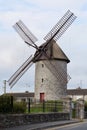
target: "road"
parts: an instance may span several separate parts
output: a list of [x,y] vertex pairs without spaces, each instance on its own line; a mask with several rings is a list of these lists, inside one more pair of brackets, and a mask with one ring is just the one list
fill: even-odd
[[55,128],[43,129],[46,130],[87,130],[87,122],[79,122],[81,123],[72,124],[64,126],[54,127]]
[[[83,121],[85,122],[73,123],[67,125],[61,124],[61,126],[58,126],[58,122],[53,122],[55,123],[50,122],[52,123],[47,123],[49,127],[48,129],[46,123],[35,124],[27,125],[20,126],[16,126],[12,128],[10,128],[0,129],[1,130],[87,130],[87,120]],[[51,125],[54,124],[56,125]]]

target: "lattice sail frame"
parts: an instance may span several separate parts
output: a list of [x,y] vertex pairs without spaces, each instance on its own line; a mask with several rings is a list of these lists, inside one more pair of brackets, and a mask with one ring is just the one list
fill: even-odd
[[[48,53],[45,53],[45,52],[43,53],[44,54],[44,56],[48,58],[48,63],[47,60],[43,60],[43,62],[49,70],[51,71],[52,74],[56,77],[56,79],[58,79],[61,85],[66,85],[69,81],[71,79],[70,75],[65,70],[61,65],[60,63],[57,63],[58,66],[58,68],[57,68],[56,64],[50,60],[49,60],[50,58]],[[56,51],[56,50],[55,50]],[[58,69],[59,68],[59,69]]]
[[36,44],[34,43],[38,40],[34,35],[25,25],[20,19],[13,27],[14,27],[14,28],[18,33],[24,41],[26,43],[29,45],[31,45],[37,49],[38,48]]
[[11,77],[8,81],[9,84],[11,88],[16,84],[16,83],[22,76],[31,66],[33,63],[33,56],[31,55],[22,65]]
[[65,14],[59,21],[51,30],[44,38],[44,40],[49,41],[51,39],[55,39],[53,40],[57,41],[67,29],[73,22],[76,18],[76,17],[69,9]]

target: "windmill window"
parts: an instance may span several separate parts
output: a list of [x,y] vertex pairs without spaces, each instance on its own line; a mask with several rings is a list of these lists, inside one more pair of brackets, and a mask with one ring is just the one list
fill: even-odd
[[42,84],[44,80],[42,77]]
[[42,69],[44,66],[44,64],[42,64]]

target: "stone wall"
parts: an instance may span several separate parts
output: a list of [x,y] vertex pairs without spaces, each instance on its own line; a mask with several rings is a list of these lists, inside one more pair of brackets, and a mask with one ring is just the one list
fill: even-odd
[[[50,64],[48,64],[50,62],[46,60],[46,61],[42,62],[44,61],[38,61],[35,65],[35,99],[41,100],[40,99],[40,93],[44,93],[44,100],[58,100],[62,97],[60,96],[66,96],[66,94],[67,86],[65,82],[63,82],[65,80],[66,82],[67,78],[67,63],[65,61],[53,60],[49,61],[52,63]],[[64,75],[64,77],[61,77],[60,72],[60,71],[64,71],[62,72]],[[60,65],[63,69],[64,70],[60,70]],[[49,65],[49,70],[48,67],[46,65],[47,64]],[[60,80],[62,80],[62,83],[61,85]],[[56,66],[56,70],[55,68],[54,66]],[[45,64],[43,63],[45,62]]]
[[70,119],[69,113],[45,113],[41,114],[5,114],[7,115],[0,114],[0,129],[3,128],[16,126],[21,125],[36,123],[45,122],[53,121],[68,120]]

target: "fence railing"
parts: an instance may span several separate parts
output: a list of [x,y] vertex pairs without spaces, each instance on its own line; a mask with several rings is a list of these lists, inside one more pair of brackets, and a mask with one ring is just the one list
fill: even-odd
[[30,101],[30,99],[27,105],[28,111],[28,112],[32,113],[43,112],[64,112],[65,108],[63,101],[40,101],[42,102],[38,101]]
[[24,112],[22,113],[26,112],[31,113],[35,113],[50,112],[68,112],[69,114],[70,110],[70,102],[68,101],[58,100],[52,101],[54,100],[48,101],[42,100],[44,101],[32,100],[28,99],[27,102],[27,103],[23,101],[21,102],[17,102],[14,98],[13,100],[13,96],[8,96],[4,95],[6,96],[1,96],[0,99],[0,113],[11,113],[9,112],[14,113],[20,113]]

